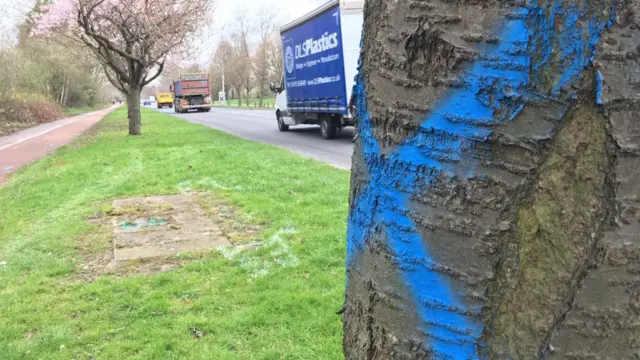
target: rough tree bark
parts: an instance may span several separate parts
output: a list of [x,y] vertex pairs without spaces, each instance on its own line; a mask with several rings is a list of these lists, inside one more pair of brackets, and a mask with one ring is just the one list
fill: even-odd
[[129,135],[141,135],[141,122],[140,101],[143,88],[157,78],[161,74],[164,67],[164,62],[161,63],[158,69],[151,79],[147,79],[147,72],[134,62],[130,60],[127,65],[127,71],[113,71],[111,67],[103,66],[107,79],[120,91],[126,96],[126,100],[128,112],[129,130]]
[[640,351],[640,5],[637,1],[563,0],[502,1],[494,0],[427,1],[419,0],[370,0],[366,2],[362,62],[356,85],[358,120],[351,184],[347,258],[347,286],[344,310],[344,349],[346,359],[639,359]]
[[127,105],[129,124],[129,135],[141,135],[141,122],[140,107],[141,89],[137,89],[132,87],[128,90],[127,99]]

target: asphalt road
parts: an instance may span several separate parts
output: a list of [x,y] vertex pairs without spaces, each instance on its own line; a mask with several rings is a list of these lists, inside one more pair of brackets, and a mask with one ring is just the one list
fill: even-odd
[[214,108],[208,113],[191,112],[184,114],[175,114],[172,109],[163,109],[159,111],[177,116],[190,122],[207,126],[247,139],[274,145],[310,158],[323,161],[333,166],[344,169],[350,169],[351,164],[353,128],[349,127],[340,131],[337,138],[333,140],[325,140],[320,136],[319,126],[302,126],[290,127],[289,132],[280,132],[277,127],[275,115],[273,110],[249,110],[226,108]]

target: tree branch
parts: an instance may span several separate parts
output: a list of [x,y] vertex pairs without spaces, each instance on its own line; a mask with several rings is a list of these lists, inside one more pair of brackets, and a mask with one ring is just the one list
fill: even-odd
[[81,37],[81,39],[90,50],[97,56],[99,61],[105,65],[109,66],[118,76],[121,80],[129,82],[130,78],[127,74],[127,72],[119,66],[111,53],[106,49],[100,46],[96,46],[89,41],[85,37]]
[[146,86],[160,76],[164,68],[165,61],[163,61],[159,64],[159,68],[155,75],[151,78],[143,81],[142,86]]
[[128,95],[128,90],[124,84],[118,79],[114,78],[112,74],[110,74],[108,66],[104,64],[102,64],[104,69],[105,74],[110,83],[120,91]]
[[[89,11],[86,15],[82,10],[83,9],[82,5],[78,14],[78,25],[84,30],[84,34],[92,38],[100,45],[111,51],[112,51],[119,55],[132,61],[141,62],[141,59],[135,57],[128,53],[117,48],[110,40],[94,31],[90,24],[89,18],[91,14]],[[91,13],[95,9],[96,5],[90,9]]]

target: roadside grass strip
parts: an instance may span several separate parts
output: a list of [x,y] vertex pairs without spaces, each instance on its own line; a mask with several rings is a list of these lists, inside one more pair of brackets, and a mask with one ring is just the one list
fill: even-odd
[[[336,313],[343,303],[345,277],[344,269],[349,173],[268,145],[251,142],[151,110],[143,109],[142,137],[127,137],[126,109],[115,110],[82,137],[45,158],[15,172],[0,189],[0,359],[342,359],[342,320]],[[136,209],[114,209],[114,200],[163,196],[188,195],[196,200],[232,245],[199,252],[180,252],[170,256],[113,263],[114,219],[136,214]],[[165,218],[153,218],[150,225],[178,228]],[[126,220],[121,227],[135,224]]]

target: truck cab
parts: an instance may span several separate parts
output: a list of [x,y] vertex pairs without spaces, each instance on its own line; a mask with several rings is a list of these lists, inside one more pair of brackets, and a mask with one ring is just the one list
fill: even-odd
[[174,100],[173,98],[173,94],[169,92],[165,93],[158,93],[157,96],[157,108],[160,109],[166,106],[170,108],[173,107]]
[[[276,86],[272,84],[270,86],[271,91],[275,94],[275,100],[276,118],[279,131],[288,131],[290,125],[296,125],[292,118],[287,109],[287,94],[284,82],[284,76],[282,76],[279,86]],[[288,119],[285,121],[285,117]]]
[[361,36],[363,21],[363,0],[331,0],[321,7],[281,28],[283,63],[284,72],[279,85],[270,84],[271,91],[275,93],[275,114],[279,131],[288,131],[290,126],[309,124],[320,125],[321,134],[324,139],[334,139],[341,128],[354,125],[353,90],[360,51]]

